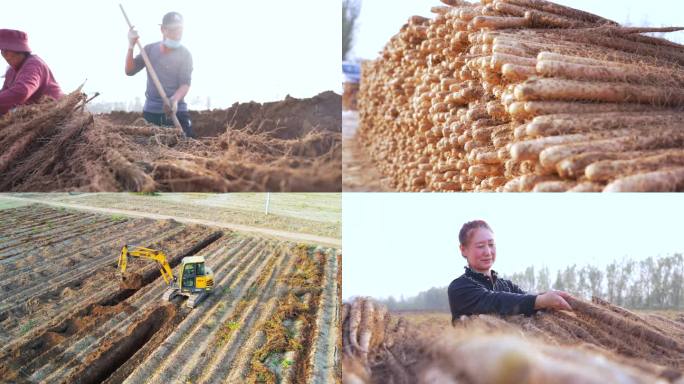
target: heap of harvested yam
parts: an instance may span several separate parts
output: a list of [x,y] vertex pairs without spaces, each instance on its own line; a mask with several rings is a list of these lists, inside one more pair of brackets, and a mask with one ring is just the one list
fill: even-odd
[[[157,127],[140,121],[129,124],[117,124],[115,116],[95,115],[83,110],[87,98],[79,89],[57,101],[25,106],[0,118],[0,191],[29,192],[73,191],[106,192],[126,191],[143,192],[163,191],[178,192],[313,191],[329,192],[341,190],[341,131],[314,127],[290,138],[277,137],[290,132],[262,130],[262,124],[236,128],[231,125],[209,127],[214,131],[224,131],[216,137],[208,137],[195,140],[184,137],[180,130]],[[295,112],[302,109],[295,101],[285,100],[284,108]]]
[[[597,298],[590,301],[570,300],[573,311],[541,311],[533,316],[509,316],[483,315],[463,316],[450,326],[427,314],[414,315],[411,320],[387,311],[386,307],[368,298],[357,298],[341,307],[343,384],[379,383],[456,383],[479,384],[502,383],[641,383],[684,384],[684,323],[655,314],[635,313]],[[429,320],[419,321],[424,316]]]
[[478,5],[459,0],[441,0],[448,5],[433,8],[434,19],[415,16],[389,41],[379,58],[363,65],[359,99],[360,119],[359,138],[394,188],[403,191],[684,191],[684,46],[641,34],[648,32],[671,32],[682,28],[627,28],[605,18],[542,0],[484,0]]

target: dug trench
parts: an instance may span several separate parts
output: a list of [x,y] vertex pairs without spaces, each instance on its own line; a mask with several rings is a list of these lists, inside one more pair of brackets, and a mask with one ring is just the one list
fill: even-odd
[[[88,304],[55,326],[26,340],[0,355],[0,382],[24,383],[44,381],[46,375],[38,370],[45,366],[58,366],[71,373],[55,382],[82,383],[115,383],[122,382],[135,366],[127,363],[131,360],[139,361],[149,354],[165,339],[191,310],[182,306],[183,298],[175,298],[172,303],[147,306],[139,308],[129,303],[129,298],[159,278],[160,274],[158,269],[152,268],[139,275],[140,286],[134,289],[120,288],[100,301]],[[115,316],[129,317],[134,319],[124,331],[109,332],[94,351],[90,351],[86,356],[78,356],[67,349],[84,338],[92,337],[91,334],[96,328]],[[224,233],[216,230],[168,260],[172,268],[178,265],[183,258],[197,253],[222,237]],[[64,363],[54,364],[56,359],[61,359]]]

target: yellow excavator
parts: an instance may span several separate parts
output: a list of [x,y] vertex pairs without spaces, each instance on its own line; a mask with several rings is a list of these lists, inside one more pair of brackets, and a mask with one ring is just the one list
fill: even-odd
[[186,305],[191,308],[202,302],[213,288],[214,282],[213,272],[205,263],[204,256],[189,256],[182,259],[178,278],[174,277],[173,271],[167,261],[165,254],[161,251],[138,246],[124,245],[119,256],[118,264],[125,288],[139,288],[142,284],[142,277],[136,274],[132,276],[126,274],[128,256],[155,261],[165,282],[169,285],[163,296],[163,300],[170,301],[179,294],[187,297]]

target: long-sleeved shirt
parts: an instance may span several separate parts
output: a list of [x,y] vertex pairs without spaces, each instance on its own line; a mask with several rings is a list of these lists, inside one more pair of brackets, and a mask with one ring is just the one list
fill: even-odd
[[10,110],[20,105],[34,103],[44,96],[49,96],[55,99],[61,98],[63,94],[51,71],[45,62],[36,55],[29,55],[17,69],[10,66],[6,71],[4,83],[0,93],[0,115],[7,113]]
[[448,289],[449,302],[453,321],[457,319],[462,315],[485,314],[513,315],[518,314],[530,315],[535,313],[534,307],[536,295],[526,293],[520,288],[509,280],[498,278],[495,271],[491,271],[491,278],[466,266],[466,272],[461,276],[451,282]]

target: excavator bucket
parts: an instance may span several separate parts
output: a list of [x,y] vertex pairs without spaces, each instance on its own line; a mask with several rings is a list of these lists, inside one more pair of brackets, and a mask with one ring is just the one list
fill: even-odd
[[121,274],[120,289],[140,289],[143,285],[143,278],[140,274],[132,272],[126,272]]

